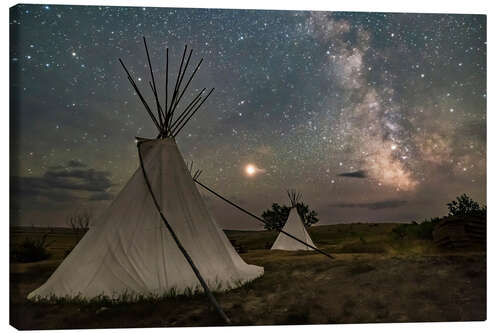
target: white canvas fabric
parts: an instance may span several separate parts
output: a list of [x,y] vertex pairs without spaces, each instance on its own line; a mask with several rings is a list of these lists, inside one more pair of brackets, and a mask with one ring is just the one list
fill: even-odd
[[[90,299],[100,295],[118,299],[124,295],[156,297],[166,294],[181,294],[189,290],[201,290],[201,286],[190,266],[176,245],[157,211],[139,167],[132,177],[105,212],[43,285],[28,295],[29,299],[53,297],[79,297]],[[264,271],[262,267],[246,264],[236,252],[225,235],[210,215],[173,138],[144,142],[141,147],[145,169],[156,197],[168,222],[187,251],[211,290],[225,290],[233,288],[262,275]]]
[[[295,206],[290,211],[287,221],[282,230],[296,237],[307,244],[315,247],[307,231],[304,226]],[[271,249],[272,250],[287,250],[291,251],[300,250],[313,250],[305,245],[290,237],[281,233],[280,232]]]

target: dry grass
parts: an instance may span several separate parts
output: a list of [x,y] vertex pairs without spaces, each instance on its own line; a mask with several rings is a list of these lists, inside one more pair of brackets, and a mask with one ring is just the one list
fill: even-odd
[[[272,232],[227,232],[230,238],[235,239],[249,251],[241,256],[249,263],[263,266],[266,270],[263,277],[230,292],[215,294],[234,325],[395,322],[418,321],[481,320],[486,319],[486,261],[484,252],[442,253],[429,242],[394,240],[391,235],[392,225],[354,225],[314,227],[310,232],[317,245],[333,254],[335,261],[311,252],[269,251],[264,247],[276,237]],[[68,246],[72,243],[60,232],[52,245],[56,248],[51,260],[26,264],[11,264],[11,324],[20,329],[91,328],[182,326],[208,326],[223,325],[203,295],[166,298],[156,302],[145,300],[132,304],[78,303],[35,304],[26,300],[26,295],[45,281],[60,262],[65,252],[64,245]],[[361,251],[366,244],[385,251]],[[14,234],[14,243],[24,235]]]

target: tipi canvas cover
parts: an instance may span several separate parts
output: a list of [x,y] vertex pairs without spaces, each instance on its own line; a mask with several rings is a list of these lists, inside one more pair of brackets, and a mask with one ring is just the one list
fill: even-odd
[[[303,224],[295,206],[290,211],[287,221],[285,225],[282,230],[294,236],[309,245],[315,247],[315,246]],[[271,249],[272,250],[287,250],[291,251],[300,250],[314,250],[292,238],[287,236],[280,232]]]
[[[79,297],[90,299],[99,296],[117,298],[123,295],[156,297],[166,294],[178,294],[188,290],[201,290],[200,284],[188,263],[176,245],[163,222],[154,204],[140,167],[106,211],[51,276],[46,283],[28,295],[29,299],[56,297]],[[242,283],[256,278],[263,274],[264,268],[246,264],[236,252],[221,229],[210,215],[173,138],[169,137],[165,139],[150,140],[141,144],[144,168],[163,213],[210,288],[214,290],[223,290],[236,287]]]

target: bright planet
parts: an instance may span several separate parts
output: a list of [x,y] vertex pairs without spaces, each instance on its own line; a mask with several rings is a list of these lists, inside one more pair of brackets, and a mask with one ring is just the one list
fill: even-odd
[[246,174],[250,176],[252,176],[256,173],[256,169],[254,165],[250,164],[248,164],[245,169]]

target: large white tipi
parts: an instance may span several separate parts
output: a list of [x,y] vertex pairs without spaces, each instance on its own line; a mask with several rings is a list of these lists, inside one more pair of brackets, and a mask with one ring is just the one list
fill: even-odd
[[288,218],[282,230],[283,231],[295,237],[305,243],[311,246],[311,248],[280,232],[270,250],[286,250],[291,251],[302,250],[313,251],[315,246],[308,233],[297,210],[297,204],[300,197],[295,191],[289,191],[288,193],[292,206],[290,210]]
[[[201,93],[174,119],[174,111],[201,62],[196,68],[187,84],[181,89],[182,79],[191,58],[191,54],[184,65],[185,49],[170,106],[165,102],[164,110],[160,107],[154,80],[152,86],[158,110],[158,117],[153,115],[123,63],[129,79],[160,131],[157,139],[139,139],[138,147],[141,165],[105,212],[44,284],[27,296],[33,300],[51,297],[79,297],[90,299],[99,296],[119,298],[124,295],[146,297],[162,296],[166,294],[181,294],[187,291],[201,290],[201,280],[205,281],[210,290],[225,290],[233,288],[262,275],[264,271],[262,267],[246,264],[236,252],[221,229],[210,215],[176,144],[175,136],[206,99],[201,100]],[[195,269],[202,278],[196,276]]]

